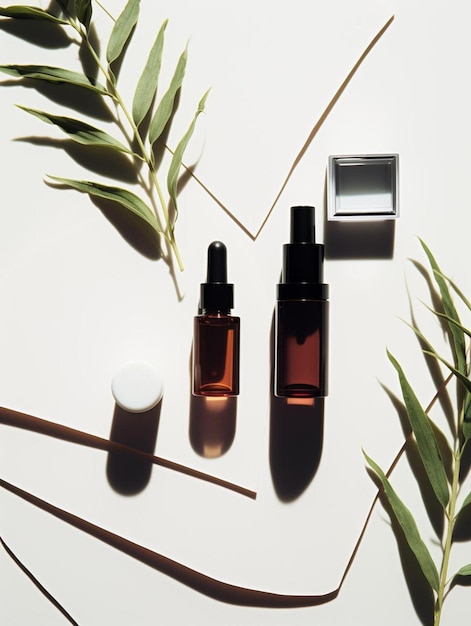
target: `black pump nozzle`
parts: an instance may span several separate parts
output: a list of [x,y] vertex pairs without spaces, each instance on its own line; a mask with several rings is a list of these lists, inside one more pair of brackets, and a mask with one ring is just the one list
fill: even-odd
[[290,244],[301,243],[315,243],[315,211],[314,207],[306,206],[296,206],[291,208],[291,217],[290,240]]
[[223,312],[228,313],[233,307],[233,284],[227,283],[227,250],[225,244],[219,241],[214,241],[208,246],[207,265],[207,276],[206,283],[201,283],[200,294],[200,308],[202,311]]

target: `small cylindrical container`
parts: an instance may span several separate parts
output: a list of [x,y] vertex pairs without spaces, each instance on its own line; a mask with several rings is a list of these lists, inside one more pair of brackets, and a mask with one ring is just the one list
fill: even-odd
[[323,397],[328,394],[327,375],[328,338],[328,285],[323,283],[324,246],[315,242],[314,207],[297,206],[291,208],[291,230],[290,243],[283,246],[283,261],[281,281],[277,288],[277,300],[275,314],[275,377],[274,392],[276,396],[297,399]]
[[227,282],[227,247],[221,242],[215,240],[208,248],[207,281],[201,285],[200,300],[200,314],[194,318],[193,356],[193,394],[199,396],[235,396],[239,394],[239,357],[240,335],[240,318],[232,315],[234,286]]

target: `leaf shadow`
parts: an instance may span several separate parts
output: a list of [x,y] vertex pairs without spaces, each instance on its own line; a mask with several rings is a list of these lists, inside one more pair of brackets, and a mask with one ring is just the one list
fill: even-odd
[[450,585],[450,590],[457,586],[471,587],[471,578],[468,576],[464,576],[458,575],[460,576],[455,576],[453,580]]
[[54,139],[46,137],[29,136],[15,139],[14,141],[28,143],[35,146],[53,148],[65,151],[70,158],[82,167],[95,174],[130,184],[136,184],[138,180],[137,174],[126,155],[122,153],[104,147],[96,146],[85,146],[68,139]]
[[[406,408],[402,401],[390,390],[385,385],[381,385],[383,389],[388,396],[398,415],[404,436],[407,440],[407,445],[405,451],[408,462],[419,489],[426,512],[438,539],[442,538],[444,531],[444,518],[442,506],[438,501],[428,478],[414,438],[410,436],[412,431],[411,430]],[[452,460],[449,447],[446,439],[442,433],[435,426],[431,420],[431,425],[441,453],[447,475],[450,479],[452,470]]]
[[0,82],[1,87],[21,87],[34,90],[47,99],[56,104],[98,120],[112,122],[114,118],[103,97],[93,91],[76,86],[64,83],[60,84],[50,83],[33,79],[24,78],[20,79],[7,80]]
[[[63,49],[77,43],[77,40],[70,36],[67,31],[67,25],[53,24],[55,23],[32,19],[12,19],[6,18],[0,20],[0,29],[10,35],[23,40],[28,43],[46,49]],[[84,73],[92,78],[96,79],[98,74],[98,67],[93,57],[83,39],[79,45],[79,57]],[[87,34],[89,42],[99,57],[101,45],[94,25],[92,21]],[[60,17],[61,12],[54,1],[46,8],[47,12]]]
[[160,243],[159,236],[153,228],[141,218],[117,203],[110,200],[94,197],[90,197],[91,202],[97,207],[118,232],[124,240],[138,252],[145,257],[151,260],[157,261],[164,257]]
[[[178,188],[177,198],[180,194],[193,178],[194,172],[197,166],[197,162],[187,166],[182,166],[183,170],[178,179],[177,190]],[[178,216],[178,211],[172,199],[170,197],[168,201],[168,206],[169,220],[172,224],[175,223]]]
[[464,448],[461,459],[460,474],[460,483],[463,483],[469,473],[471,469],[471,444],[469,440],[468,441]]
[[463,508],[458,514],[454,528],[453,533],[453,541],[460,542],[465,542],[471,540],[471,503],[469,505]]
[[[88,194],[83,194],[88,196],[91,202],[101,211],[104,216],[113,226],[128,244],[145,257],[151,260],[158,260],[162,258],[168,263],[167,257],[163,254],[158,233],[143,219],[117,202]],[[47,185],[55,189],[70,191],[70,188],[59,183],[46,181]],[[85,193],[75,190],[73,190],[77,193]]]
[[[98,66],[89,49],[83,40],[80,46],[79,57],[84,73],[97,81],[99,71]],[[101,47],[100,41],[93,22],[92,22],[88,30],[88,42],[95,51],[97,56],[100,57]]]
[[74,41],[59,24],[55,24],[51,22],[44,22],[37,20],[21,19],[12,19],[6,18],[0,20],[0,30],[19,39],[21,39],[30,44],[47,49],[62,49],[71,45]]
[[367,468],[368,473],[378,488],[379,492],[379,499],[390,520],[391,528],[395,537],[402,569],[414,609],[421,623],[425,626],[430,626],[433,624],[434,612],[434,594],[418,563],[417,559],[408,544],[405,535],[392,510],[382,488],[381,482],[373,470]]

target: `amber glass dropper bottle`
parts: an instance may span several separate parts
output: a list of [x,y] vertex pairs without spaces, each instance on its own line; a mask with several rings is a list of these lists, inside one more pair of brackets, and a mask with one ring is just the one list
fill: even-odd
[[232,316],[234,285],[227,282],[227,248],[221,241],[213,241],[208,248],[207,271],[206,283],[201,284],[200,299],[200,314],[194,318],[193,358],[193,394],[199,396],[236,396],[239,392],[239,355],[240,333],[240,317]]

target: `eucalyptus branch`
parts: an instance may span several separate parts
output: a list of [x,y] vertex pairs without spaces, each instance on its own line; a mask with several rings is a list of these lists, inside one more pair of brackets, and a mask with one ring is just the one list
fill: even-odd
[[[140,159],[145,162],[149,170],[152,182],[157,193],[158,197],[164,216],[166,227],[165,232],[162,228],[158,212],[155,210],[159,231],[172,243],[169,233],[169,217],[165,199],[159,182],[156,173],[152,156],[147,151],[138,128],[117,88],[116,81],[112,73],[108,71],[101,61],[89,39],[88,33],[84,27],[80,22],[74,21],[70,23],[76,29],[106,80],[106,84],[110,86],[109,91],[112,98],[123,113],[132,131],[132,135],[140,150],[140,153],[135,155]],[[175,243],[175,249],[178,256],[178,249]],[[183,268],[180,261],[181,270]]]
[[[93,8],[93,0],[55,0],[61,12],[57,15],[50,11],[26,5],[0,8],[0,16],[16,20],[35,20],[39,27],[43,24],[53,24],[60,28],[72,28],[79,37],[79,45],[85,47],[103,80],[104,85],[82,73],[58,67],[35,65],[0,65],[0,71],[20,79],[29,79],[49,83],[73,85],[80,89],[87,89],[105,101],[110,98],[116,108],[115,123],[126,138],[126,144],[82,120],[57,115],[22,106],[23,110],[59,128],[75,141],[87,147],[99,146],[126,155],[148,202],[129,190],[92,181],[78,180],[54,176],[48,178],[63,187],[75,189],[94,197],[105,198],[126,209],[146,222],[169,245],[181,271],[184,267],[175,237],[175,224],[178,213],[178,181],[184,153],[194,131],[197,118],[204,109],[207,93],[201,98],[189,127],[173,151],[167,174],[167,190],[170,201],[166,199],[155,163],[154,150],[157,143],[162,141],[162,134],[176,115],[176,100],[182,86],[186,67],[187,49],[181,54],[168,88],[158,101],[157,96],[167,20],[162,24],[144,66],[135,91],[131,110],[118,88],[118,80],[112,69],[113,64],[123,59],[126,47],[130,44],[138,21],[140,0],[128,0],[116,21],[100,2],[95,3],[114,21],[106,50],[106,59],[102,59],[90,40]],[[144,163],[149,174],[150,186],[145,182],[140,171]],[[173,203],[175,217],[170,216],[168,201]],[[149,128],[141,126],[147,115],[150,120]],[[129,133],[122,122],[122,118],[126,122]]]
[[423,410],[399,362],[388,352],[389,358],[397,372],[412,435],[417,445],[417,449],[424,468],[427,480],[442,510],[444,523],[441,558],[438,569],[421,535],[412,514],[393,489],[388,475],[365,453],[366,461],[380,480],[384,494],[391,508],[392,514],[403,530],[405,539],[415,557],[433,593],[434,598],[433,617],[433,626],[440,626],[444,602],[454,585],[462,584],[471,580],[471,564],[464,565],[453,576],[449,576],[450,559],[454,541],[454,530],[464,510],[471,505],[471,492],[459,509],[458,504],[463,451],[471,436],[471,396],[470,365],[468,360],[470,332],[461,322],[449,289],[449,284],[471,312],[471,305],[461,292],[441,271],[433,255],[422,240],[422,247],[428,259],[440,295],[441,311],[436,311],[425,305],[430,311],[440,319],[448,332],[452,363],[437,353],[426,338],[417,328],[409,325],[427,348],[423,352],[445,366],[450,373],[445,383],[437,392],[436,398],[452,378],[458,386],[456,413],[457,429],[447,441],[451,458],[451,480],[449,480],[436,435],[440,433],[442,439],[447,440],[428,416],[429,408]]

